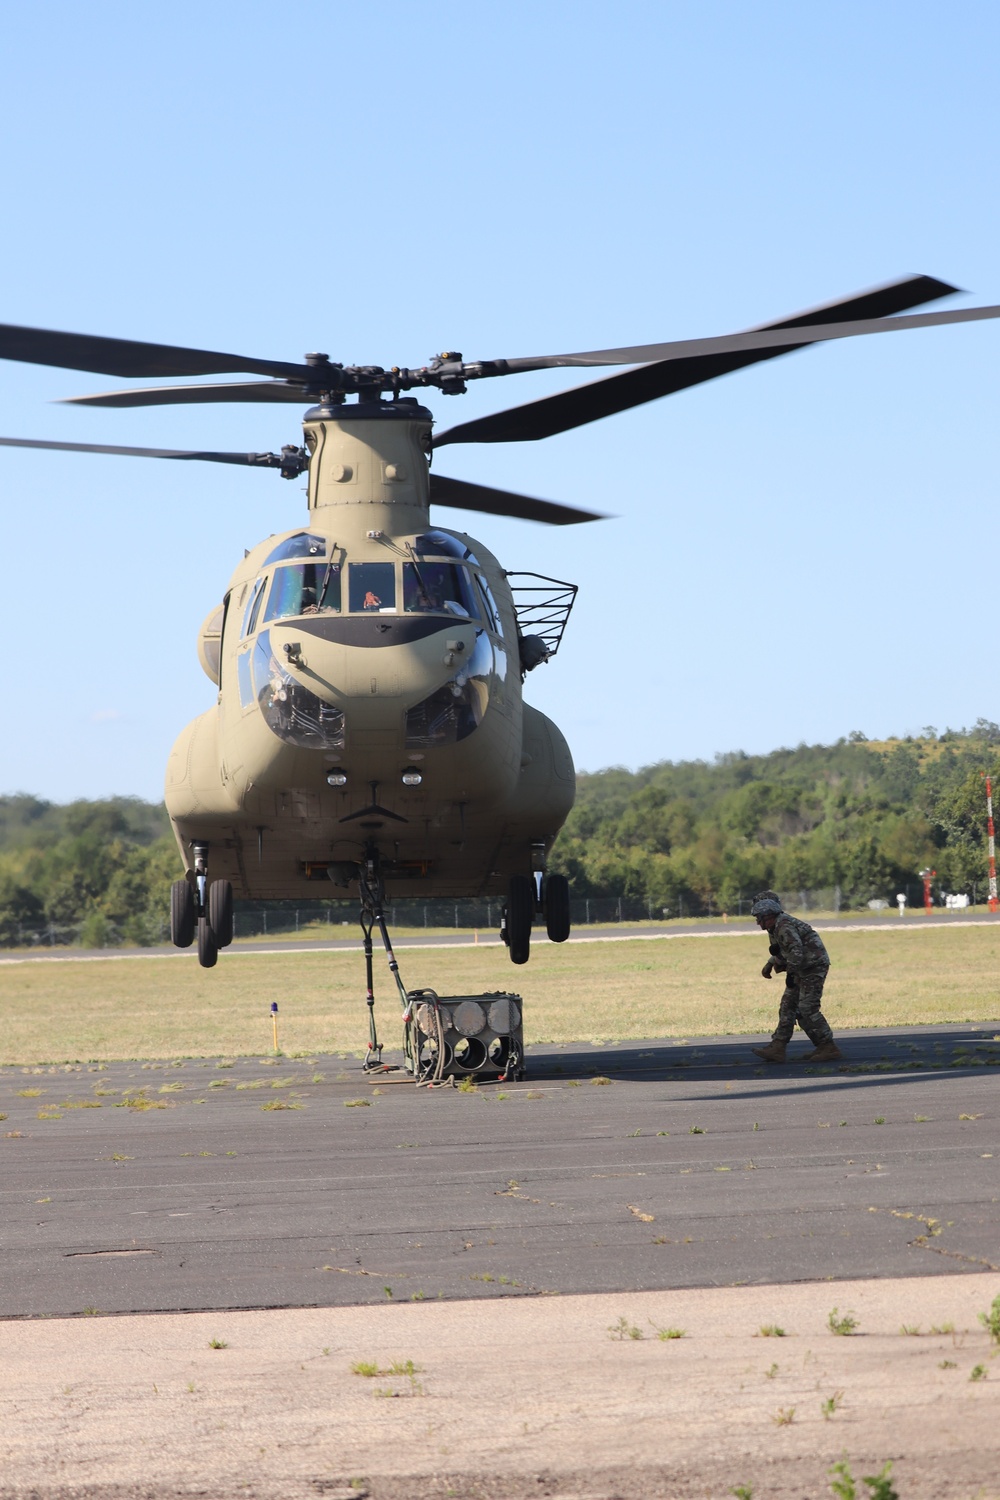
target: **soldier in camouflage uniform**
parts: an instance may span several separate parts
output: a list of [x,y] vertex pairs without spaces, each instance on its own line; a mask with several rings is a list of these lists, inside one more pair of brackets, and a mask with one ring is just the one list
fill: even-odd
[[775,972],[786,973],[786,986],[780,1002],[778,1023],[769,1046],[752,1050],[767,1062],[783,1062],[797,1021],[813,1043],[814,1050],[803,1059],[812,1063],[837,1060],[843,1056],[834,1040],[832,1031],[820,1008],[823,989],[830,964],[829,956],[820,936],[809,924],[786,913],[775,893],[767,890],[757,898],[751,910],[759,925],[770,937],[770,958],[761,971],[766,980]]

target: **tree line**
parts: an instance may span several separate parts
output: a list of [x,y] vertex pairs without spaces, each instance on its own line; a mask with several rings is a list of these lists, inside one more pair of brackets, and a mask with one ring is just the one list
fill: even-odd
[[[734,751],[712,761],[664,762],[632,772],[617,767],[578,777],[577,802],[553,852],[552,868],[568,875],[576,898],[621,897],[654,913],[672,915],[739,909],[755,891],[768,887],[791,893],[835,889],[844,908],[906,892],[911,903],[919,898],[921,869],[935,869],[937,891],[982,893],[987,871],[984,774],[1000,779],[1000,726],[981,719],[972,729],[935,731],[897,740],[870,742],[857,732],[831,746],[801,746],[756,756]],[[27,794],[0,797],[0,946],[17,946],[39,935],[94,947],[121,942],[146,946],[165,938],[170,884],[182,871],[164,807],[125,797],[57,805]]]

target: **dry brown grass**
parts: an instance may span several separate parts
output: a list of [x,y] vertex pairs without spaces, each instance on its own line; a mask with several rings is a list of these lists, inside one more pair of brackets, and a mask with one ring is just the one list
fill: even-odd
[[[263,1054],[271,1051],[270,1001],[279,1001],[280,1044],[286,1052],[362,1052],[367,1034],[362,953],[305,951],[277,954],[228,952],[211,972],[200,969],[193,955],[129,959],[36,961],[0,965],[0,1032],[3,1061],[21,1064],[125,1058]],[[539,943],[527,968],[514,968],[498,946],[399,950],[404,981],[412,986],[432,984],[443,995],[508,989],[523,993],[528,1041],[564,1041],[770,1032],[775,1020],[781,980],[763,981],[758,972],[767,952],[762,935],[569,943],[561,948]],[[993,1020],[1000,1016],[1000,926],[920,929],[915,923],[901,931],[825,934],[833,962],[824,1008],[835,1029],[922,1023]],[[383,960],[377,972],[377,1019],[386,1046],[399,1046],[398,1007]]]

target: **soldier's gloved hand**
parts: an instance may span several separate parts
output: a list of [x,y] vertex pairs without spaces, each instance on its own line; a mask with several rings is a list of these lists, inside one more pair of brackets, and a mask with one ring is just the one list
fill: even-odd
[[770,959],[763,967],[761,971],[762,977],[769,980],[772,976],[772,972],[774,967],[773,963]]

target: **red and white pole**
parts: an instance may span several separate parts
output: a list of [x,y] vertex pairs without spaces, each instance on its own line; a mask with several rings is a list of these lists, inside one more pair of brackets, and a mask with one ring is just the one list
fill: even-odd
[[990,776],[986,776],[987,817],[988,823],[989,890],[989,898],[988,905],[991,913],[996,913],[998,905],[994,827]]

